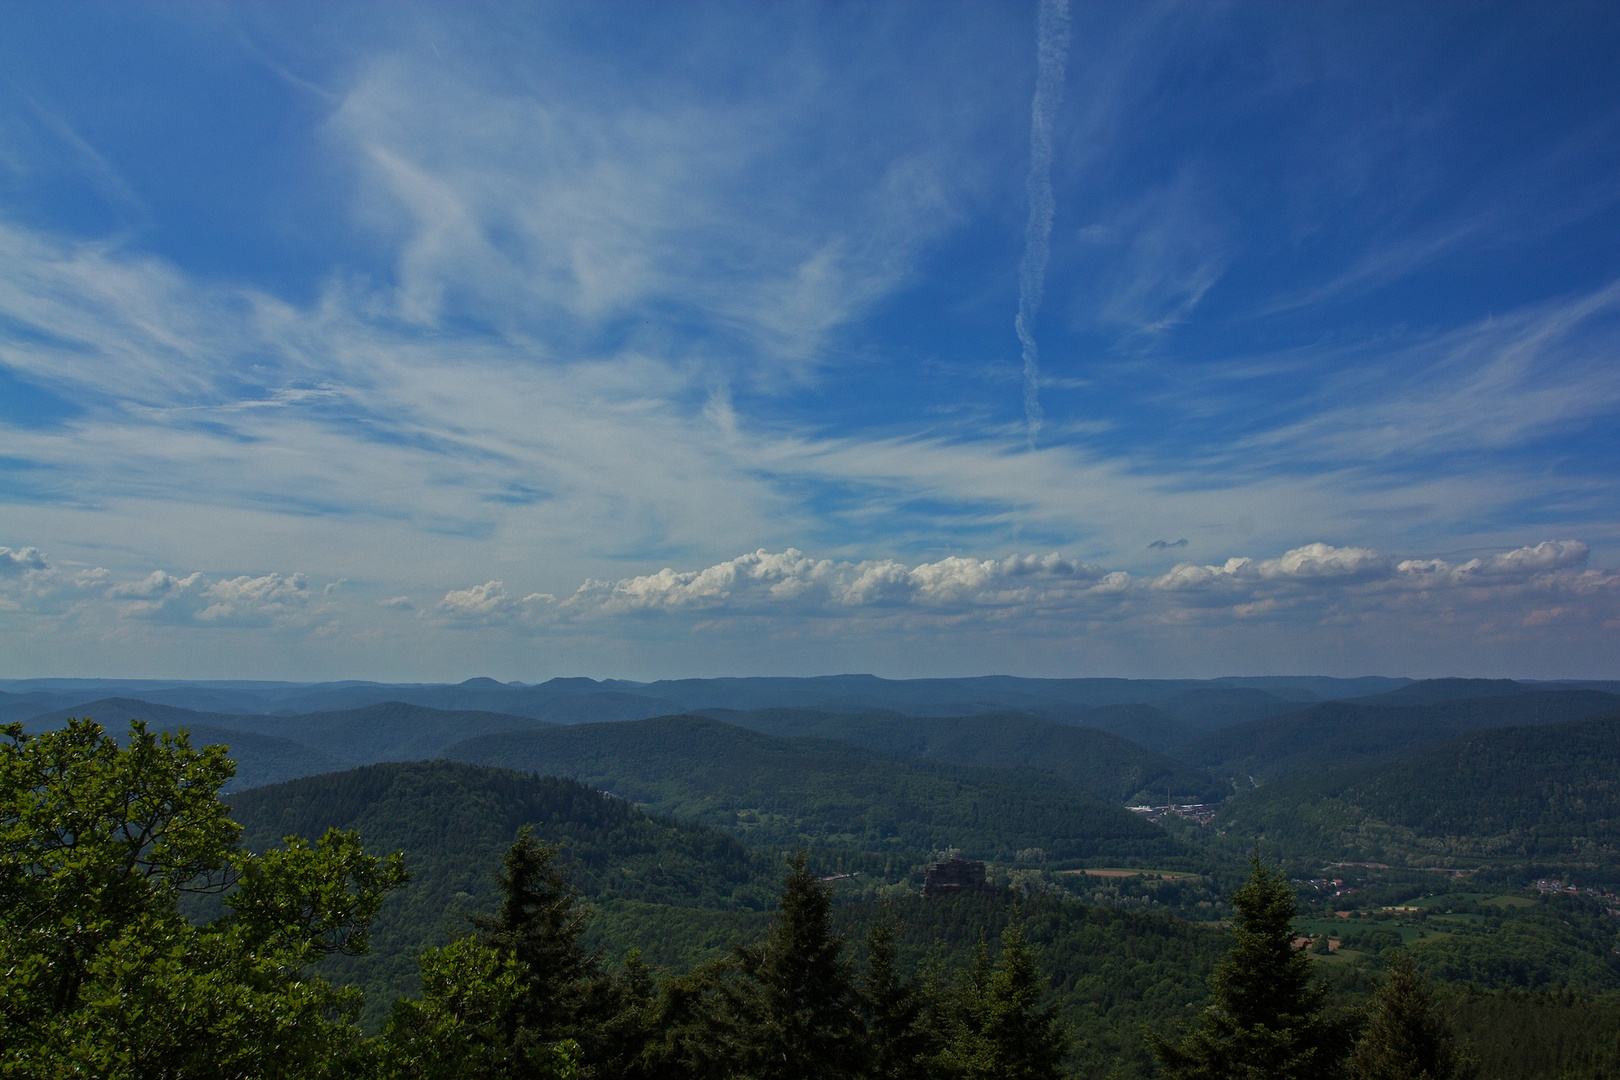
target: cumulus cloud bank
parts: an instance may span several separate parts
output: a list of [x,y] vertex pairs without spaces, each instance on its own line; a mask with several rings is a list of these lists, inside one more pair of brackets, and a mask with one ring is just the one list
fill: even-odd
[[911,565],[892,559],[853,561],[809,557],[795,548],[776,553],[763,549],[696,570],[668,569],[613,581],[589,580],[560,601],[547,593],[512,596],[500,581],[448,592],[433,613],[447,624],[542,626],[574,621],[642,615],[653,616],[918,620],[943,626],[977,618],[1048,632],[1078,629],[1094,622],[1178,623],[1266,619],[1317,623],[1395,615],[1405,619],[1466,617],[1527,627],[1572,620],[1620,626],[1620,573],[1586,568],[1588,546],[1575,540],[1552,540],[1453,564],[1443,559],[1394,559],[1371,548],[1311,543],[1270,558],[1233,557],[1220,564],[1182,563],[1159,575],[1138,575],[1079,561],[1057,553],[984,559],[957,556]]
[[37,548],[31,547],[14,550],[8,547],[0,547],[0,575],[19,575],[26,570],[46,570],[48,566]]
[[[985,624],[1035,636],[1062,636],[1098,626],[1235,625],[1264,621],[1323,626],[1392,618],[1409,627],[1429,620],[1491,631],[1535,632],[1546,627],[1620,628],[1620,571],[1590,568],[1588,544],[1575,540],[1548,541],[1462,560],[1393,557],[1371,548],[1310,543],[1269,558],[1237,556],[1218,563],[1183,562],[1160,574],[1136,574],[1053,553],[984,558],[957,556],[911,564],[894,559],[844,560],[812,557],[797,549],[759,550],[701,568],[663,570],[614,580],[587,580],[569,595],[510,590],[501,579],[447,590],[437,603],[420,607],[404,596],[365,601],[361,607],[386,621],[407,614],[422,627],[497,628],[529,634],[622,618],[689,619],[696,625],[728,620],[813,620],[822,625],[907,625],[947,631]],[[123,578],[103,568],[70,568],[54,565],[36,548],[0,548],[0,610],[59,621],[201,629],[262,628],[277,631],[332,632],[345,610],[339,582],[318,586],[302,573],[220,576],[159,570]]]
[[0,583],[0,609],[57,619],[80,619],[104,625],[117,621],[151,622],[176,626],[262,628],[277,630],[315,628],[329,621],[339,582],[316,588],[304,574],[269,573],[257,576],[211,577],[199,571],[180,576],[158,569],[142,577],[120,579],[103,567],[71,569],[51,565],[36,548],[0,549],[0,566],[12,580]]

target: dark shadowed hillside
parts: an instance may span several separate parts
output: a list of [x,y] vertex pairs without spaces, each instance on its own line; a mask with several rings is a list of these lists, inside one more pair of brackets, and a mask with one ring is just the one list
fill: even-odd
[[1209,731],[1294,711],[1317,700],[1316,695],[1297,693],[1282,696],[1254,688],[1232,687],[1200,687],[1184,691],[1157,703],[1156,707],[1176,720],[1201,731]]
[[1554,690],[1517,693],[1416,705],[1388,705],[1376,703],[1386,699],[1323,703],[1295,713],[1227,728],[1194,741],[1177,754],[1181,759],[1243,782],[1248,777],[1263,781],[1289,775],[1398,759],[1470,731],[1500,727],[1560,723],[1620,707],[1620,697],[1591,690]]
[[1091,727],[1118,735],[1146,749],[1165,755],[1202,735],[1204,731],[1175,718],[1153,706],[1144,704],[1120,704],[1087,709],[1048,707],[1040,707],[1032,711],[1041,718],[1069,725]]
[[520,826],[531,825],[542,840],[561,845],[569,879],[597,900],[625,899],[666,905],[763,909],[775,895],[776,865],[750,854],[733,838],[701,827],[652,818],[622,799],[613,799],[574,782],[441,761],[381,764],[258,789],[232,798],[233,816],[244,826],[243,843],[254,851],[276,846],[285,835],[320,836],[327,828],[358,829],[369,851],[404,851],[413,882],[388,898],[374,927],[371,955],[329,959],[335,973],[368,989],[368,1006],[379,1018],[389,999],[413,987],[419,948],[466,929],[465,913],[489,909],[495,901],[494,874]]
[[1387,692],[1357,699],[1367,703],[1387,705],[1418,705],[1466,699],[1511,696],[1548,688],[1508,679],[1452,678],[1424,679]]
[[894,713],[846,715],[787,709],[748,711],[715,710],[705,714],[727,722],[773,735],[841,740],[885,753],[970,765],[1035,768],[1055,774],[1081,789],[1120,803],[1140,797],[1164,800],[1167,788],[1183,803],[1222,798],[1225,789],[1204,773],[1147,750],[1123,737],[1093,728],[1063,725],[1016,713],[996,713],[965,717],[912,717]]
[[[227,792],[238,792],[300,778],[351,768],[353,763],[291,741],[275,737],[206,726],[183,725],[189,730],[191,746],[198,748],[209,745],[226,745],[236,765],[236,776],[222,789]],[[166,725],[153,724],[149,730],[174,730]],[[120,729],[113,726],[112,731],[116,736]]]
[[448,711],[400,702],[389,702],[347,711],[286,716],[240,716],[231,718],[231,727],[288,738],[362,763],[419,759],[437,756],[443,749],[456,742],[480,735],[546,726],[544,721],[508,714],[474,711]]
[[1121,808],[1078,791],[1048,773],[996,770],[902,759],[834,741],[779,738],[699,716],[674,716],[629,723],[573,726],[489,736],[459,744],[446,752],[453,759],[573,777],[653,809],[728,830],[752,843],[771,845],[815,844],[883,851],[927,851],[955,846],[975,857],[1011,858],[1022,849],[1042,849],[1048,858],[1067,860],[1107,857],[1163,858],[1187,853],[1180,843]]
[[1612,880],[1620,860],[1620,710],[1599,717],[1553,725],[1480,731],[1429,749],[1409,761],[1281,780],[1231,800],[1216,819],[1215,829],[1246,844],[1256,837],[1279,844],[1285,854],[1311,859],[1471,865],[1483,861],[1588,868]]

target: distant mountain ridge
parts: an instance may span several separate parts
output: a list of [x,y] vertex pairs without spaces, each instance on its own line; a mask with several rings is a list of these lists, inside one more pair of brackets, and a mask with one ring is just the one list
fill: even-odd
[[35,732],[63,725],[70,716],[86,716],[97,721],[120,744],[128,734],[130,719],[147,720],[148,731],[171,732],[187,728],[193,748],[225,744],[236,763],[236,775],[223,790],[234,792],[306,776],[352,768],[356,762],[281,736],[229,729],[216,721],[233,719],[117,698],[90,703],[85,707],[35,719],[27,728]]
[[1397,689],[1411,680],[1387,678],[1266,677],[1207,680],[1135,680],[1112,678],[1038,679],[998,676],[946,679],[889,680],[869,675],[837,675],[807,678],[737,678],[664,680],[651,683],[562,677],[538,684],[503,683],[480,677],[457,684],[389,684],[354,681],[308,684],[249,681],[115,680],[34,679],[0,681],[0,716],[16,719],[116,696],[206,712],[281,714],[345,711],[393,700],[451,711],[485,711],[563,722],[633,719],[710,708],[750,709],[788,707],[850,713],[889,708],[915,715],[952,715],[1013,709],[1038,712],[1048,707],[1073,709],[1162,702],[1188,692],[1251,689],[1285,700],[1318,700],[1362,696]]
[[381,761],[414,760],[436,757],[451,744],[477,735],[545,726],[543,721],[495,713],[442,711],[392,701],[356,710],[289,717],[210,713],[125,698],[108,698],[32,717],[26,727],[35,731],[59,727],[71,717],[91,717],[116,736],[127,730],[129,719],[145,719],[154,730],[190,729],[193,745],[226,744],[237,763],[237,777],[229,788],[234,791]]

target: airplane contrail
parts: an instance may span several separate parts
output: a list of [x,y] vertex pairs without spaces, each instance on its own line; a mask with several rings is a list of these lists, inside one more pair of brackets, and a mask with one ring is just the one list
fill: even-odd
[[1027,182],[1029,209],[1024,252],[1019,268],[1020,301],[1014,327],[1021,344],[1024,369],[1024,400],[1029,446],[1033,448],[1044,417],[1038,394],[1039,356],[1034,331],[1035,316],[1042,302],[1054,212],[1051,176],[1052,151],[1051,134],[1052,119],[1061,103],[1070,35],[1068,0],[1040,0],[1037,29],[1037,82],[1032,104],[1030,142],[1030,167]]

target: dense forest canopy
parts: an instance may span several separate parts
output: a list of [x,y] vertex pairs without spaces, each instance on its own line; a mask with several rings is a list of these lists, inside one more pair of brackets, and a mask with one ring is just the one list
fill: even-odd
[[[1325,1017],[1351,1030],[1388,1001],[1427,1001],[1423,1031],[1456,1031],[1457,1070],[1477,1057],[1485,1076],[1606,1076],[1620,984],[1612,797],[1618,715],[1583,716],[1607,691],[1443,680],[1406,685],[1380,699],[1309,704],[1305,687],[1178,687],[1147,705],[1027,701],[1025,710],[963,715],[783,708],[552,725],[533,716],[382,701],[318,714],[213,711],[119,699],[109,706],[149,714],[153,724],[109,733],[46,711],[10,731],[8,919],[82,921],[100,903],[109,929],[94,940],[11,934],[16,982],[7,985],[10,1030],[85,1041],[82,1062],[143,1034],[104,1009],[114,1000],[152,1003],[246,978],[256,989],[196,1021],[273,1035],[286,1023],[306,1028],[285,1050],[376,1075],[424,1075],[436,1046],[493,1075],[510,1066],[535,1075],[630,1075],[656,1061],[753,1076],[762,1044],[742,1029],[761,1020],[785,874],[796,851],[802,888],[822,896],[843,1019],[823,1017],[890,1069],[897,1044],[939,1076],[993,1067],[996,1011],[1007,1001],[1069,1036],[1059,1067],[1066,1076],[1146,1077],[1177,1068],[1142,1032],[1180,1039],[1216,987],[1234,899],[1256,842],[1284,861],[1270,875],[1298,896],[1288,944],[1302,942]],[[184,865],[153,871],[156,840],[119,840],[128,857],[72,865],[39,856],[39,821],[40,795],[73,774],[77,795],[131,788],[194,810],[223,792],[229,812]],[[511,1023],[537,992],[510,930],[489,928],[506,895],[495,871],[527,835],[556,897],[566,897],[579,1003],[568,1030],[534,1027],[515,1059]],[[1225,781],[1193,760],[1214,739],[1273,731],[1252,746],[1278,769],[1309,768],[1229,798],[1213,822],[1126,812],[1141,776],[1200,778],[1214,797]],[[952,856],[987,859],[984,889],[930,894],[928,867]],[[176,1027],[148,1049],[184,1073],[189,1034]],[[1494,1034],[1499,1028],[1546,1035],[1536,1064]],[[594,683],[565,690],[623,710],[629,689]],[[451,756],[353,767],[321,745],[362,755]],[[1313,761],[1350,746],[1367,757],[1356,768],[1318,771]],[[166,768],[196,789],[188,803],[147,784]],[[170,687],[193,704],[232,707],[229,690]],[[181,958],[140,986],[117,981],[159,955]],[[19,1049],[7,1074],[34,1075],[42,1058]],[[603,1058],[606,1031],[642,1062]],[[476,684],[454,693],[490,697],[527,689]],[[873,1010],[881,999],[911,1018],[899,1027]],[[117,888],[84,888],[84,873],[111,875]],[[1319,746],[1302,745],[1314,717]]]

